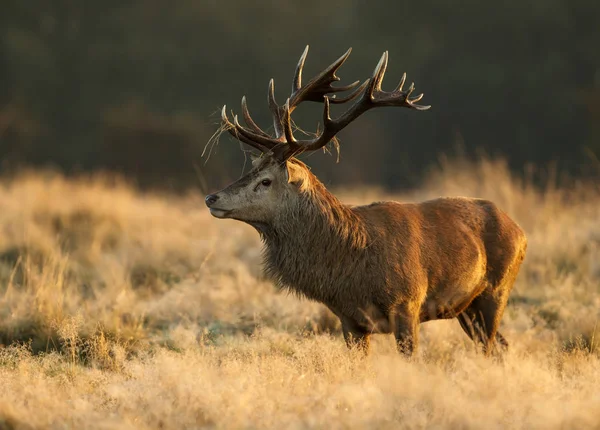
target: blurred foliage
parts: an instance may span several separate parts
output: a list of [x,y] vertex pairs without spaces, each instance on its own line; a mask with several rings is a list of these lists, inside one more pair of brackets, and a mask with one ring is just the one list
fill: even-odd
[[[3,0],[0,21],[0,155],[4,172],[26,165],[55,165],[68,172],[101,168],[119,171],[135,178],[140,185],[179,188],[190,186],[217,188],[241,173],[243,155],[238,144],[225,135],[208,160],[200,156],[211,135],[218,129],[220,107],[225,103],[239,111],[239,100],[245,93],[256,121],[266,126],[270,120],[266,102],[267,79],[275,77],[278,101],[283,102],[290,87],[294,66],[306,43],[311,45],[304,76],[313,75],[352,46],[355,51],[339,73],[345,83],[368,77],[384,49],[390,51],[390,62],[384,85],[391,90],[405,70],[433,108],[426,113],[390,109],[367,113],[341,134],[342,150],[341,164],[334,165],[335,157],[312,156],[309,161],[326,181],[336,183],[378,183],[394,187],[414,185],[438,155],[459,145],[470,155],[481,149],[491,155],[506,155],[513,169],[521,172],[525,164],[545,165],[554,161],[559,171],[581,176],[600,169],[600,2],[593,0],[510,0],[503,2],[482,2],[473,0],[412,2],[394,1],[284,1],[202,0],[147,1]],[[296,122],[304,129],[313,131],[320,116],[320,105],[299,108]]]

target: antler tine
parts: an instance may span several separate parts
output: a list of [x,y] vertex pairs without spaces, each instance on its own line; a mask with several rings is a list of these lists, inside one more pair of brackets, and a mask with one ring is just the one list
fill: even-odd
[[227,115],[226,109],[226,105],[224,105],[221,112],[221,118],[224,125],[227,131],[233,136],[237,139],[263,152],[267,152],[269,149],[246,137],[238,132],[236,128],[235,124],[231,123]]
[[239,123],[237,114],[234,117],[234,123],[236,131],[240,134],[248,139],[254,140],[258,144],[267,148],[273,147],[277,143],[274,143],[272,138],[263,136],[255,133],[243,127]]
[[422,93],[414,99],[412,100],[407,100],[407,104],[413,109],[421,111],[429,110],[431,107],[431,105],[419,105],[413,104],[419,101],[423,98],[424,94]]
[[246,97],[244,96],[243,95],[241,103],[242,113],[244,117],[244,121],[251,127],[254,132],[261,135],[265,137],[269,137],[269,135],[262,130],[253,120],[250,115],[247,105]]
[[279,159],[284,160],[304,151],[303,147],[296,143],[296,139],[293,135],[290,104],[290,98],[288,98],[282,109],[282,126],[286,144],[274,148],[274,152]]
[[406,72],[404,72],[400,82],[394,91],[395,92],[400,92],[403,90],[403,86],[406,80]]
[[[283,107],[284,116],[283,120],[285,135],[287,145],[279,147],[279,148],[285,158],[302,153],[302,152],[314,150],[321,148],[333,138],[335,134],[330,127],[332,120],[330,116],[330,100],[328,96],[324,96],[324,101],[323,120],[324,128],[322,133],[319,133],[319,126],[317,130],[318,137],[312,140],[306,141],[297,141],[293,135],[291,116],[290,99],[288,98],[285,105]],[[324,139],[326,140],[325,144],[320,144]],[[328,138],[327,135],[331,133],[332,133]]]
[[413,99],[411,100],[407,100],[411,103],[414,103],[419,101],[424,97],[424,93],[422,93],[420,94]]
[[388,61],[388,51],[385,51],[382,56],[377,66],[373,75],[373,79],[375,86],[375,91],[381,91],[381,86],[385,73],[387,69]]
[[350,48],[340,57],[318,75],[312,79],[305,85],[301,87],[301,76],[308,51],[308,45],[301,57],[296,69],[296,73],[294,77],[293,91],[290,97],[290,110],[293,111],[297,105],[304,101],[323,102],[323,97],[327,94],[346,91],[354,88],[361,83],[357,81],[349,85],[338,87],[331,86],[332,83],[340,80],[336,73],[343,64],[348,58],[353,48]]
[[330,99],[326,95],[324,98],[323,121],[323,131],[314,139],[303,142],[295,142],[295,145],[301,149],[296,152],[312,151],[323,147],[332,140],[339,130],[337,127],[336,122],[331,119],[330,114]]
[[336,74],[336,73],[343,64],[348,58],[352,52],[352,48],[349,48],[344,54],[331,64],[324,70],[320,74],[313,78],[307,86],[308,88],[310,85],[310,83],[317,82],[323,80],[323,78],[328,78],[330,83],[341,80]]
[[236,115],[234,117],[234,121],[233,123],[229,120],[226,109],[226,105],[224,105],[221,112],[221,118],[227,130],[231,135],[249,145],[263,152],[268,152],[280,142],[275,141],[267,136],[263,136],[253,132],[241,126]]
[[291,116],[290,103],[289,97],[283,107],[283,125],[285,137],[287,142],[287,146],[290,148],[296,147],[296,140],[293,135]]
[[352,48],[349,48],[342,56],[335,61],[326,69],[322,72],[322,76],[323,75],[331,74],[331,78],[335,81],[339,81],[341,79],[335,74],[343,64],[348,58],[352,52]]
[[388,55],[386,50],[382,55],[369,81],[364,94],[367,96],[364,101],[368,101],[374,98],[374,93],[381,91],[381,83],[386,70],[387,69]]
[[[330,97],[324,96],[329,99],[330,103],[337,104],[341,104],[346,103],[353,100],[363,93],[363,92],[371,80],[367,79],[357,89],[347,96],[342,98],[337,98],[335,94]],[[349,89],[359,83],[361,82],[356,80],[356,82],[345,87]]]
[[305,49],[299,60],[299,61],[296,67],[293,83],[293,87],[292,92],[294,93],[298,91],[301,87],[302,72],[309,49],[309,45],[306,45]]
[[276,138],[280,138],[284,135],[283,124],[283,108],[276,103],[274,92],[274,80],[270,79],[268,87],[268,105],[272,115],[273,119],[273,125],[275,130]]

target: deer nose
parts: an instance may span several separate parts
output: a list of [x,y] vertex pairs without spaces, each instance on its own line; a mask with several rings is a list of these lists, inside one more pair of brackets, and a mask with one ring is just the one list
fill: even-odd
[[206,196],[205,201],[206,205],[209,207],[215,203],[218,199],[218,196],[213,194]]

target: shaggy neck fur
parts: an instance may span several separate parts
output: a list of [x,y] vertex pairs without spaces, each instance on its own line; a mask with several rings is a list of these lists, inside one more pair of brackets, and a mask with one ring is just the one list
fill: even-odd
[[266,246],[264,252],[266,272],[274,278],[281,287],[312,299],[330,303],[337,303],[336,297],[351,286],[346,278],[348,265],[358,266],[363,263],[369,240],[364,221],[349,207],[343,204],[327,190],[319,180],[307,170],[307,176],[299,186],[299,194],[281,205],[283,209],[276,218],[261,234]]

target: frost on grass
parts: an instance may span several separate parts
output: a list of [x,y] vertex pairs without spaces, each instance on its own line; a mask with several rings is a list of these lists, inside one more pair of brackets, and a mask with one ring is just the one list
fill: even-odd
[[0,429],[83,428],[149,429],[217,428],[598,428],[600,417],[600,192],[591,186],[568,190],[549,188],[542,192],[511,177],[503,163],[483,159],[479,164],[449,163],[433,173],[421,189],[402,196],[387,196],[376,190],[338,191],[342,200],[353,204],[388,198],[411,201],[442,195],[463,195],[493,199],[523,226],[529,237],[528,253],[501,327],[512,348],[502,362],[482,358],[454,321],[431,322],[421,326],[422,342],[418,357],[409,362],[396,355],[391,337],[375,336],[373,355],[365,359],[345,349],[337,320],[321,305],[279,293],[260,275],[260,239],[252,229],[238,222],[212,219],[206,210],[200,193],[180,197],[139,193],[124,183],[103,176],[68,180],[56,175],[27,174],[0,183],[0,335]]

